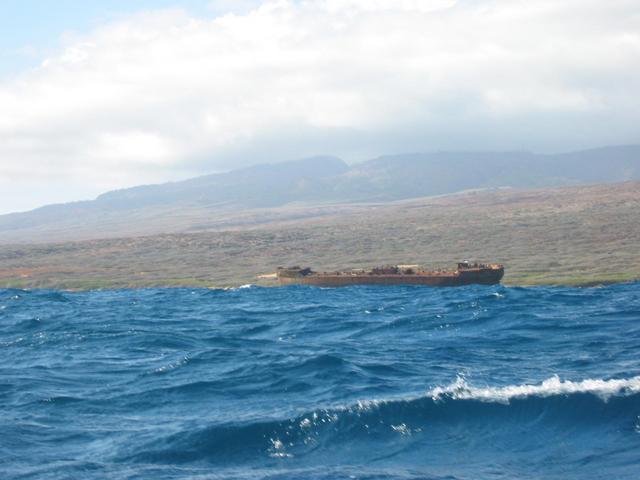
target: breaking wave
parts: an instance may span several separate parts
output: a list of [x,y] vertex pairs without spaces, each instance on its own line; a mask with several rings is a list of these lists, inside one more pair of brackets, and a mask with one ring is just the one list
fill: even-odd
[[435,400],[439,400],[445,397],[456,399],[469,399],[490,402],[508,403],[512,400],[530,397],[545,397],[575,394],[592,394],[606,401],[613,396],[624,396],[640,393],[640,376],[627,379],[587,379],[576,382],[568,380],[563,381],[556,375],[537,385],[526,384],[518,385],[510,385],[502,387],[491,387],[479,388],[469,386],[464,378],[460,377],[453,383],[445,387],[436,387],[428,394]]
[[506,449],[521,450],[527,441],[521,438],[518,444],[509,447],[514,432],[526,426],[536,425],[529,432],[534,437],[548,430],[562,430],[581,422],[581,429],[588,432],[613,426],[632,432],[640,432],[640,377],[625,379],[588,379],[576,382],[564,381],[554,376],[537,385],[528,384],[478,388],[470,386],[461,377],[448,386],[435,388],[423,395],[400,398],[361,400],[349,405],[313,410],[288,419],[274,420],[265,419],[243,423],[231,422],[178,433],[144,446],[126,460],[138,462],[178,463],[200,461],[219,463],[255,462],[257,458],[305,458],[313,463],[313,459],[334,454],[347,445],[352,449],[375,451],[401,437],[408,437],[424,445],[440,446],[448,443],[464,428],[466,437],[455,442],[460,446],[473,444],[487,438]]

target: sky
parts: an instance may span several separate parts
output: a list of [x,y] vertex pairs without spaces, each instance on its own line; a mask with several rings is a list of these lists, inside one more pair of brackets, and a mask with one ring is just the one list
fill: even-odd
[[0,213],[26,210],[50,203],[90,199],[107,190],[180,179],[255,164],[330,153],[353,163],[385,154],[445,150],[528,150],[538,152],[559,152],[608,145],[640,143],[640,2],[636,0],[257,0],[56,0],[0,0]]

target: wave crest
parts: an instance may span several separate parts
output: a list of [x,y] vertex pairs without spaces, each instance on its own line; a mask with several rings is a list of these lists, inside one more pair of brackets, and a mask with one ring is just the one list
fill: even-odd
[[473,443],[488,436],[506,449],[513,444],[513,432],[519,432],[523,425],[544,435],[551,431],[564,432],[579,424],[587,436],[602,428],[608,431],[614,425],[618,432],[637,432],[637,410],[640,406],[640,377],[613,380],[591,379],[573,382],[554,376],[536,385],[527,384],[480,388],[469,386],[462,377],[446,387],[437,387],[420,396],[358,401],[344,406],[314,409],[302,414],[280,419],[269,418],[209,425],[197,430],[187,429],[144,446],[126,459],[153,463],[174,462],[179,463],[204,460],[212,462],[249,461],[263,455],[272,458],[287,459],[338,454],[344,445],[367,452],[372,441],[379,445],[394,445],[398,437],[415,440],[438,448],[462,441],[459,436],[462,427],[464,441]]
[[429,391],[429,395],[435,402],[444,398],[474,400],[489,402],[509,403],[512,399],[520,399],[533,396],[538,397],[544,397],[582,393],[595,395],[606,401],[613,396],[622,396],[640,393],[640,376],[633,377],[628,379],[587,379],[576,382],[568,380],[561,380],[559,376],[555,375],[538,384],[509,385],[502,387],[487,387],[481,388],[469,386],[463,376],[458,378],[454,383],[444,387],[437,387]]

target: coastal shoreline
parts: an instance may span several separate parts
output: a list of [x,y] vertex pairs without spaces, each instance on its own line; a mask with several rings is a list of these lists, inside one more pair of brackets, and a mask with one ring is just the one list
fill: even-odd
[[[45,285],[40,285],[19,280],[7,280],[0,282],[0,289],[45,290],[56,290],[72,292],[80,292],[100,290],[130,290],[155,288],[160,289],[209,289],[213,290],[236,289],[248,286],[253,286],[265,288],[278,288],[282,286],[276,282],[266,282],[257,280],[251,281],[240,281],[232,283],[218,284],[212,282],[200,281],[192,283],[188,282],[160,282],[133,284],[125,284],[105,281],[97,282],[91,280],[74,282],[49,283]],[[620,275],[620,278],[612,279],[612,275],[605,275],[600,278],[578,279],[566,280],[550,278],[544,282],[502,282],[494,287],[548,287],[571,288],[595,288],[613,285],[640,282],[640,273],[634,276]],[[443,288],[448,289],[460,287],[437,287],[408,285],[415,288]],[[376,286],[380,288],[388,288],[388,286]]]

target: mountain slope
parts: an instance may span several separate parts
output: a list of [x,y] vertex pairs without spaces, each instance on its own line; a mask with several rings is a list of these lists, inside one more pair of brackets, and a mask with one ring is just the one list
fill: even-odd
[[335,196],[342,198],[369,200],[393,200],[424,196],[439,195],[474,189],[509,187],[521,189],[584,184],[620,182],[640,179],[640,146],[622,146],[551,155],[538,155],[526,152],[442,152],[426,154],[410,154],[381,157],[355,166],[347,173],[342,175],[334,187]]
[[[320,216],[332,213],[331,204],[362,202],[384,202],[418,197],[449,194],[466,190],[508,187],[520,189],[640,180],[640,146],[621,146],[550,155],[542,155],[525,152],[443,152],[386,156],[351,166],[334,157],[315,157],[296,161],[262,165],[167,184],[142,186],[105,193],[92,201],[47,206],[28,212],[0,216],[0,243],[17,242],[67,240],[227,228],[239,225],[268,223],[306,216]],[[318,209],[305,209],[303,213],[292,205],[320,205]]]

